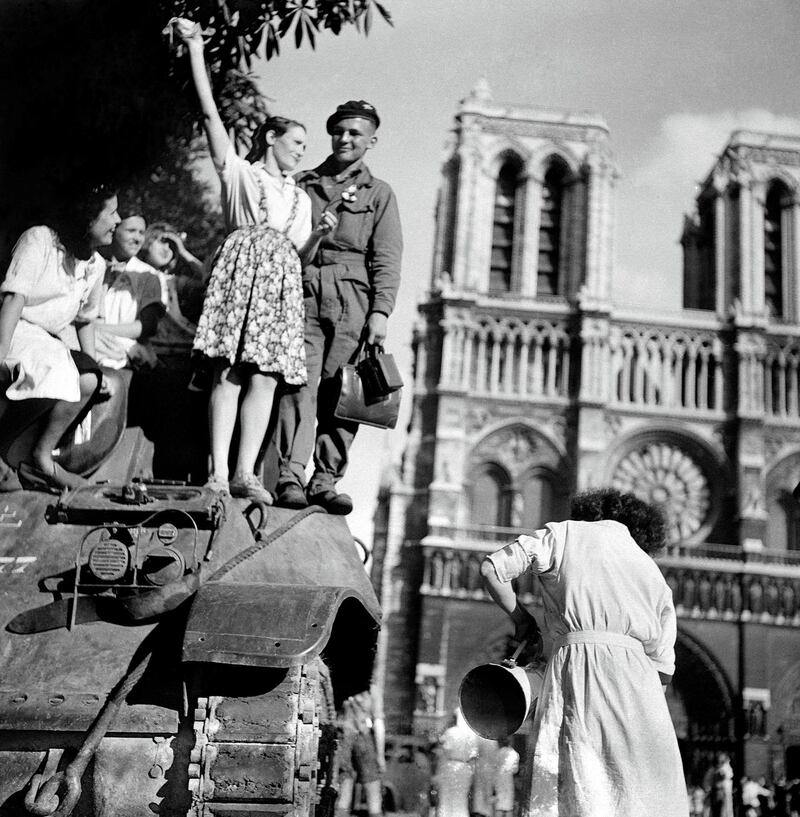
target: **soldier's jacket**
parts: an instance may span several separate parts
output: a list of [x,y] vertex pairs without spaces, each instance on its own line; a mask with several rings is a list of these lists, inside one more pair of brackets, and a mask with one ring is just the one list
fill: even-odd
[[317,255],[304,270],[304,280],[310,280],[321,274],[321,270],[342,280],[357,281],[370,288],[370,309],[391,315],[399,285],[402,248],[402,238],[398,207],[394,193],[387,183],[373,176],[365,164],[360,163],[352,174],[341,180],[336,180],[334,167],[329,156],[318,168],[298,173],[297,182],[310,196],[312,203],[312,224],[317,224],[324,209],[333,209],[339,220],[336,230],[323,238]]

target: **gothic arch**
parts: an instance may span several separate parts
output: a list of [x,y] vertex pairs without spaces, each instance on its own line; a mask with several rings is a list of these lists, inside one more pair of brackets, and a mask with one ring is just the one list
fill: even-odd
[[800,547],[800,507],[792,495],[794,489],[800,481],[800,449],[795,445],[794,450],[788,451],[767,470],[765,480],[765,501],[767,513],[766,546],[772,549],[783,550],[787,549],[796,550]]
[[[526,446],[530,449],[537,449],[547,453],[547,461],[540,463],[557,469],[562,473],[572,473],[572,464],[563,441],[556,436],[551,429],[542,425],[534,425],[528,418],[516,417],[497,421],[482,427],[480,435],[473,440],[469,468],[474,466],[476,456],[480,457],[482,461],[491,457],[492,453],[504,446],[513,445],[512,438],[518,437],[520,441],[519,445]],[[532,464],[532,460],[523,457],[523,461],[517,461],[517,466],[510,469],[514,475],[520,473],[520,465],[524,468]],[[513,461],[513,457],[508,460]],[[565,468],[569,471],[561,470]]]
[[669,542],[675,544],[697,544],[704,541],[714,528],[722,510],[725,496],[732,483],[730,469],[718,453],[704,440],[683,429],[662,427],[636,431],[614,442],[611,455],[607,462],[604,483],[623,491],[628,491],[663,508],[667,516]]
[[501,463],[488,458],[476,464],[476,468],[470,469],[470,477],[465,486],[465,492],[468,499],[470,521],[470,525],[508,527],[511,523],[512,479],[506,467]]
[[[464,489],[469,501],[470,524],[510,527],[537,525],[553,520],[548,516],[563,518],[569,489],[556,475],[572,473],[564,450],[539,429],[522,422],[506,422],[487,431],[474,445],[468,457]],[[495,501],[490,497],[480,505],[481,494],[486,492],[483,482],[486,474],[507,474],[507,481],[502,487],[498,481],[497,497],[504,497],[503,516],[494,513],[495,505],[499,506],[501,500]],[[489,517],[498,517],[494,523]]]
[[501,168],[509,161],[518,163],[519,168],[519,174],[521,178],[527,175],[530,159],[530,151],[522,144],[513,140],[506,139],[484,158],[482,165],[482,170],[490,179],[496,179]]
[[579,178],[581,174],[581,161],[577,155],[565,145],[549,142],[540,146],[530,154],[528,161],[529,173],[535,176],[539,182],[543,179],[553,160],[559,160],[563,162],[569,171],[569,181]]
[[676,671],[672,681],[672,693],[681,703],[687,719],[685,733],[679,736],[679,744],[688,778],[700,782],[713,757],[714,753],[721,750],[731,752],[735,744],[735,700],[734,687],[720,663],[710,650],[692,635],[679,627],[676,642]]
[[787,667],[775,686],[772,704],[772,713],[771,718],[776,729],[782,729],[786,743],[795,745],[800,744],[800,661],[796,661]]
[[784,167],[771,167],[766,172],[762,181],[765,196],[774,185],[779,185],[784,188],[786,194],[794,200],[800,193],[800,186],[797,179],[792,176]]
[[523,242],[526,176],[524,159],[515,151],[503,151],[498,155],[495,169],[491,176],[492,190],[492,210],[488,292],[494,295],[508,294],[519,290],[521,266],[521,249]]

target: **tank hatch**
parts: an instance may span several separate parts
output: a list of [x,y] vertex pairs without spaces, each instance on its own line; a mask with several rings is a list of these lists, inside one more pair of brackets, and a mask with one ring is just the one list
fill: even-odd
[[109,483],[85,486],[69,492],[60,498],[56,504],[47,506],[45,517],[49,524],[101,525],[111,522],[127,525],[146,524],[147,520],[162,512],[175,508],[188,515],[199,530],[213,530],[218,527],[224,514],[224,506],[218,494],[204,487],[170,483],[148,482],[135,482],[124,484]]

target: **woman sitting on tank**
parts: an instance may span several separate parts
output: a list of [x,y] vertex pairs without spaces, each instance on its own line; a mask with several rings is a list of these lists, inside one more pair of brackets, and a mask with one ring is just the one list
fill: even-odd
[[[48,407],[42,429],[30,452],[30,461],[20,463],[18,476],[25,487],[50,489],[79,487],[87,480],[67,471],[55,461],[53,452],[66,432],[83,420],[93,399],[103,387],[103,375],[95,359],[94,324],[99,313],[105,264],[97,249],[110,243],[119,218],[116,192],[105,186],[97,186],[80,195],[61,216],[51,220],[51,226],[34,226],[25,231],[18,240],[5,278],[0,285],[0,383],[5,389],[5,398],[10,401],[2,420],[5,426],[14,414],[30,415],[32,408],[27,401],[43,399]],[[75,327],[80,350],[71,350],[64,340],[71,324]]]
[[185,246],[186,234],[180,232],[169,223],[161,221],[153,223],[147,227],[143,245],[138,257],[154,269],[159,279],[161,288],[161,298],[166,310],[166,319],[159,327],[159,335],[169,337],[176,335],[189,339],[189,346],[196,330],[209,273],[204,264]]

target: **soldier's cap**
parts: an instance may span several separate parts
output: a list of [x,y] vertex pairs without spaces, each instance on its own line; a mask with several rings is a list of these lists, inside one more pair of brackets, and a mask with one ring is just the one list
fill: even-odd
[[333,114],[327,119],[326,126],[327,133],[331,134],[334,126],[337,122],[343,119],[358,117],[366,119],[372,122],[377,129],[380,124],[380,119],[374,106],[363,100],[350,100],[338,106]]

